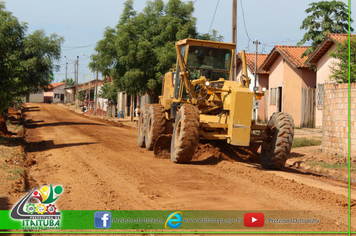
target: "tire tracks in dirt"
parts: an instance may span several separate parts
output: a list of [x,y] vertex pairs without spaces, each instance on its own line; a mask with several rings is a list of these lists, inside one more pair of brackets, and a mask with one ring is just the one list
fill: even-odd
[[[120,127],[116,127],[86,118],[53,104],[36,104],[40,111],[27,113],[28,117],[36,122],[26,130],[30,142],[27,154],[36,160],[36,165],[31,167],[31,173],[39,185],[48,184],[61,184],[66,192],[58,199],[58,208],[64,210],[199,210],[216,210],[271,211],[312,213],[322,221],[317,228],[321,230],[336,231],[347,231],[347,198],[339,194],[310,186],[301,182],[308,180],[295,181],[292,176],[303,176],[303,173],[293,173],[287,177],[279,176],[272,172],[261,169],[258,164],[252,165],[224,160],[214,151],[207,149],[195,160],[190,164],[173,164],[170,160],[154,158],[153,153],[138,147],[136,130]],[[319,179],[320,183],[328,181]],[[318,230],[313,227],[308,230]]]

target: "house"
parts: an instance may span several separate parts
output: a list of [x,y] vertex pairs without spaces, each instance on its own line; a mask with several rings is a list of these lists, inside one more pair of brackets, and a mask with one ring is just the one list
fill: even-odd
[[63,82],[61,83],[52,83],[48,86],[48,90],[45,92],[44,93],[44,102],[47,103],[64,103],[65,87],[66,84]]
[[348,34],[343,34],[329,33],[304,63],[306,65],[312,65],[316,67],[316,123],[316,127],[322,127],[322,121],[323,113],[322,115],[323,99],[323,88],[325,83],[335,83],[329,79],[332,73],[331,67],[339,61],[334,58],[330,58],[329,54],[336,49],[337,44],[342,42],[348,38]]
[[[255,78],[254,74],[255,72],[255,54],[253,53],[246,53],[247,75],[251,80],[249,87],[250,90],[253,91],[254,84]],[[257,69],[257,79],[256,84],[258,88],[258,91],[262,92],[262,88],[264,88],[268,89],[268,76],[269,72],[264,70],[259,70]],[[267,105],[265,108],[265,97],[268,96],[268,93],[263,96],[259,102],[259,104],[257,112],[257,120],[259,121],[264,120],[262,121],[266,121],[268,120],[267,111]],[[237,69],[236,75],[237,73],[237,81],[239,81],[242,75],[243,71],[242,64],[241,53],[238,53],[237,57],[237,61],[236,65]],[[260,67],[266,58],[267,58],[268,54],[257,54],[257,68],[260,68]]]
[[299,47],[295,46],[286,46],[276,45],[269,54],[259,69],[259,73],[264,70],[269,71],[268,86],[268,91],[269,97],[266,101],[269,117],[275,112],[282,111],[288,113],[293,117],[295,126],[300,127],[314,127],[314,108],[313,99],[310,99],[307,94],[311,91],[312,92],[316,85],[316,73],[303,63],[306,61],[300,57],[308,47],[303,46]]
[[[78,91],[82,91],[84,88],[85,92],[85,99],[93,101],[95,98],[94,94],[95,96],[96,79],[95,79],[82,84],[78,84]],[[76,88],[77,86],[75,85],[66,87],[65,88],[66,95],[65,98],[66,103],[75,103]],[[98,94],[100,90],[100,88],[103,84],[102,80],[98,80]],[[99,104],[101,103],[99,102],[98,102]]]

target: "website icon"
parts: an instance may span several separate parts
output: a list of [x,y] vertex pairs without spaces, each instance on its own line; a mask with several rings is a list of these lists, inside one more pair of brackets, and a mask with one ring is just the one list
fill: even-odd
[[94,213],[94,224],[95,228],[111,228],[111,213],[109,212],[105,212],[99,211]]

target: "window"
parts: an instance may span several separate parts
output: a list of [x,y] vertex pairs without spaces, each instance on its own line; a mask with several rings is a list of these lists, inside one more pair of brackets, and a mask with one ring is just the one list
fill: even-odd
[[59,99],[59,94],[54,94],[54,98],[57,99]]
[[277,88],[271,88],[270,101],[270,105],[276,105],[276,92]]

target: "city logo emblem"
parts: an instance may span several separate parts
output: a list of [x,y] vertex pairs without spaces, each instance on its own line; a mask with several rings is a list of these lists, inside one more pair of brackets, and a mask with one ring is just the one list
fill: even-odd
[[170,228],[175,229],[181,226],[182,222],[182,213],[179,211],[178,211],[170,214],[167,218],[165,223],[165,227],[166,229]]
[[22,223],[23,229],[37,230],[46,229],[60,229],[60,213],[54,203],[58,199],[59,195],[63,192],[63,187],[59,185],[54,188],[50,185],[50,187],[46,186],[39,189],[33,189],[23,198],[15,205],[11,212],[11,218],[18,220],[22,220],[23,224]]

